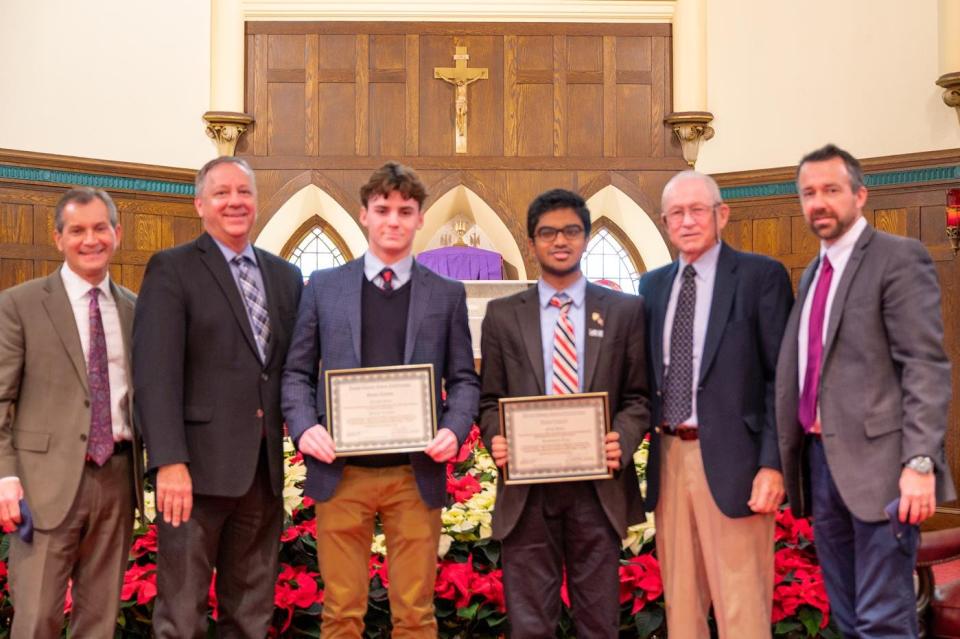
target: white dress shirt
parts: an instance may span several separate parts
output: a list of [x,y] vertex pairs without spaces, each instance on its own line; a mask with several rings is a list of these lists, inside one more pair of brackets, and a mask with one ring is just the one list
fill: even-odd
[[[832,278],[826,300],[822,339],[825,342],[829,325],[829,320],[834,297],[854,247],[860,236],[867,226],[866,218],[860,217],[847,232],[842,235],[829,247],[821,241],[820,256],[820,262],[815,275],[809,286],[801,313],[798,336],[798,370],[799,390],[801,394],[804,386],[807,362],[809,334],[809,321],[814,293],[821,274],[823,262],[823,255],[827,256],[833,268]],[[819,402],[818,404],[818,420],[819,418]]]
[[[117,306],[110,287],[109,273],[96,287],[101,291],[99,304],[106,341],[111,404],[112,427],[114,440],[132,440],[132,433],[128,411],[128,398],[129,388],[127,376],[126,357]],[[61,275],[76,321],[85,362],[88,361],[90,338],[90,324],[89,315],[90,293],[93,286],[74,272],[64,263]]]
[[[683,425],[698,426],[697,407],[697,389],[699,385],[700,370],[710,310],[712,303],[717,264],[721,247],[719,242],[709,249],[692,264],[696,272],[694,279],[696,286],[696,295],[693,334],[693,356],[692,403],[690,416]],[[679,292],[683,281],[683,272],[688,263],[680,255],[678,271],[672,286],[664,320],[663,341],[664,380],[669,373],[670,353],[670,341]]]

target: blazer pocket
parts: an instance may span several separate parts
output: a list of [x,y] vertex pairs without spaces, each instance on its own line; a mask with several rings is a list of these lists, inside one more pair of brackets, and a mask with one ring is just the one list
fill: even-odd
[[15,449],[35,452],[47,452],[49,447],[50,433],[46,432],[26,431],[15,431],[13,435],[13,446]]
[[902,428],[902,419],[899,411],[884,413],[867,417],[864,422],[864,427],[865,435],[869,438],[874,438],[894,432],[899,432]]
[[184,421],[198,423],[211,421],[213,416],[213,406],[184,406]]

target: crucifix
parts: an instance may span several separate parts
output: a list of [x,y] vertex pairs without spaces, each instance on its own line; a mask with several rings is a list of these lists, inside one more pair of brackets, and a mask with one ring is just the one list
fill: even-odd
[[488,79],[488,68],[467,68],[467,62],[469,58],[466,47],[457,45],[454,57],[456,67],[438,67],[434,69],[436,79],[441,79],[455,86],[455,104],[456,110],[455,127],[456,153],[467,153],[467,86],[480,79]]

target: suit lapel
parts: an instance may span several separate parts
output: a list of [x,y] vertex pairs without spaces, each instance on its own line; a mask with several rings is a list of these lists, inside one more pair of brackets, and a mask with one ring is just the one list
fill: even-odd
[[411,277],[411,287],[404,355],[404,364],[410,364],[412,359],[417,335],[426,310],[429,306],[429,302],[432,291],[429,285],[429,273],[425,268],[421,268],[414,259],[412,264]]
[[671,291],[679,266],[678,261],[674,261],[662,274],[660,284],[651,286],[653,291],[648,301],[651,309],[650,315],[651,321],[650,331],[651,341],[650,348],[656,385],[660,389],[663,384],[663,338],[665,327],[665,317]]
[[724,242],[721,246],[718,258],[710,310],[699,377],[699,381],[704,380],[716,355],[731,309],[737,286],[736,274],[737,258],[733,251]]
[[853,248],[838,285],[831,306],[830,315],[828,320],[826,337],[820,365],[822,370],[836,336],[845,301],[857,272],[862,263],[866,249],[874,234],[874,230],[868,225],[862,232]]
[[127,378],[131,379],[132,332],[134,313],[134,302],[111,280],[110,284],[112,294],[116,304],[120,324],[125,357],[125,362]]
[[200,253],[201,260],[211,273],[222,291],[247,341],[249,346],[259,360],[259,353],[239,290],[228,265],[219,247],[210,236],[205,233],[196,240],[196,246]]
[[518,303],[515,308],[518,329],[525,347],[540,393],[545,395],[544,365],[540,326],[540,315],[538,287],[534,285],[520,295]]
[[[585,300],[584,354],[585,362],[583,370],[582,387],[584,392],[588,392],[592,387],[592,381],[595,374],[603,339],[603,323],[607,313],[608,306],[607,291],[602,287],[588,282],[586,289]],[[592,329],[594,334],[590,335]]]
[[362,327],[361,320],[362,288],[365,276],[363,270],[363,256],[348,263],[344,269],[344,281],[340,291],[341,299],[347,314],[348,322],[350,326],[352,342],[358,367],[361,361],[361,339]]
[[81,345],[76,319],[60,274],[59,269],[47,278],[45,288],[49,295],[43,300],[43,304],[53,326],[66,351],[85,390],[89,390],[87,384],[87,368]]

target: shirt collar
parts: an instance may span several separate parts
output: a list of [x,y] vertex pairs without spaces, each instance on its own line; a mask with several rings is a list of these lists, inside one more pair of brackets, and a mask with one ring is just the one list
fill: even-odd
[[824,255],[828,256],[832,264],[837,265],[844,255],[848,255],[852,250],[867,225],[866,219],[861,215],[852,226],[831,245],[828,247],[824,241],[821,241],[820,255],[821,261]]
[[[693,262],[693,265],[699,278],[708,279],[715,273],[722,244],[718,241],[714,246],[709,249]],[[688,264],[682,255],[679,258],[679,263],[678,275],[682,273],[684,269]]]
[[[64,262],[61,272],[61,278],[67,293],[68,298],[72,301],[76,301],[87,295],[93,286],[70,268],[69,264]],[[102,281],[94,287],[100,290],[105,299],[112,299],[112,294],[110,288],[110,279],[108,271]]]
[[[364,252],[364,273],[367,280],[373,281],[387,265],[370,251]],[[411,254],[388,266],[394,271],[395,279],[404,282],[409,279],[412,269],[413,258]]]
[[211,237],[217,245],[228,263],[232,263],[232,260],[238,255],[244,256],[251,260],[254,265],[258,264],[252,244],[248,242],[244,249],[238,253],[232,249],[211,236]]
[[583,306],[584,302],[587,281],[585,277],[581,275],[575,282],[562,291],[558,291],[544,281],[542,278],[538,280],[538,287],[539,299],[541,306],[545,308],[549,306],[551,298],[558,293],[565,293],[572,301],[574,307],[579,308]]

